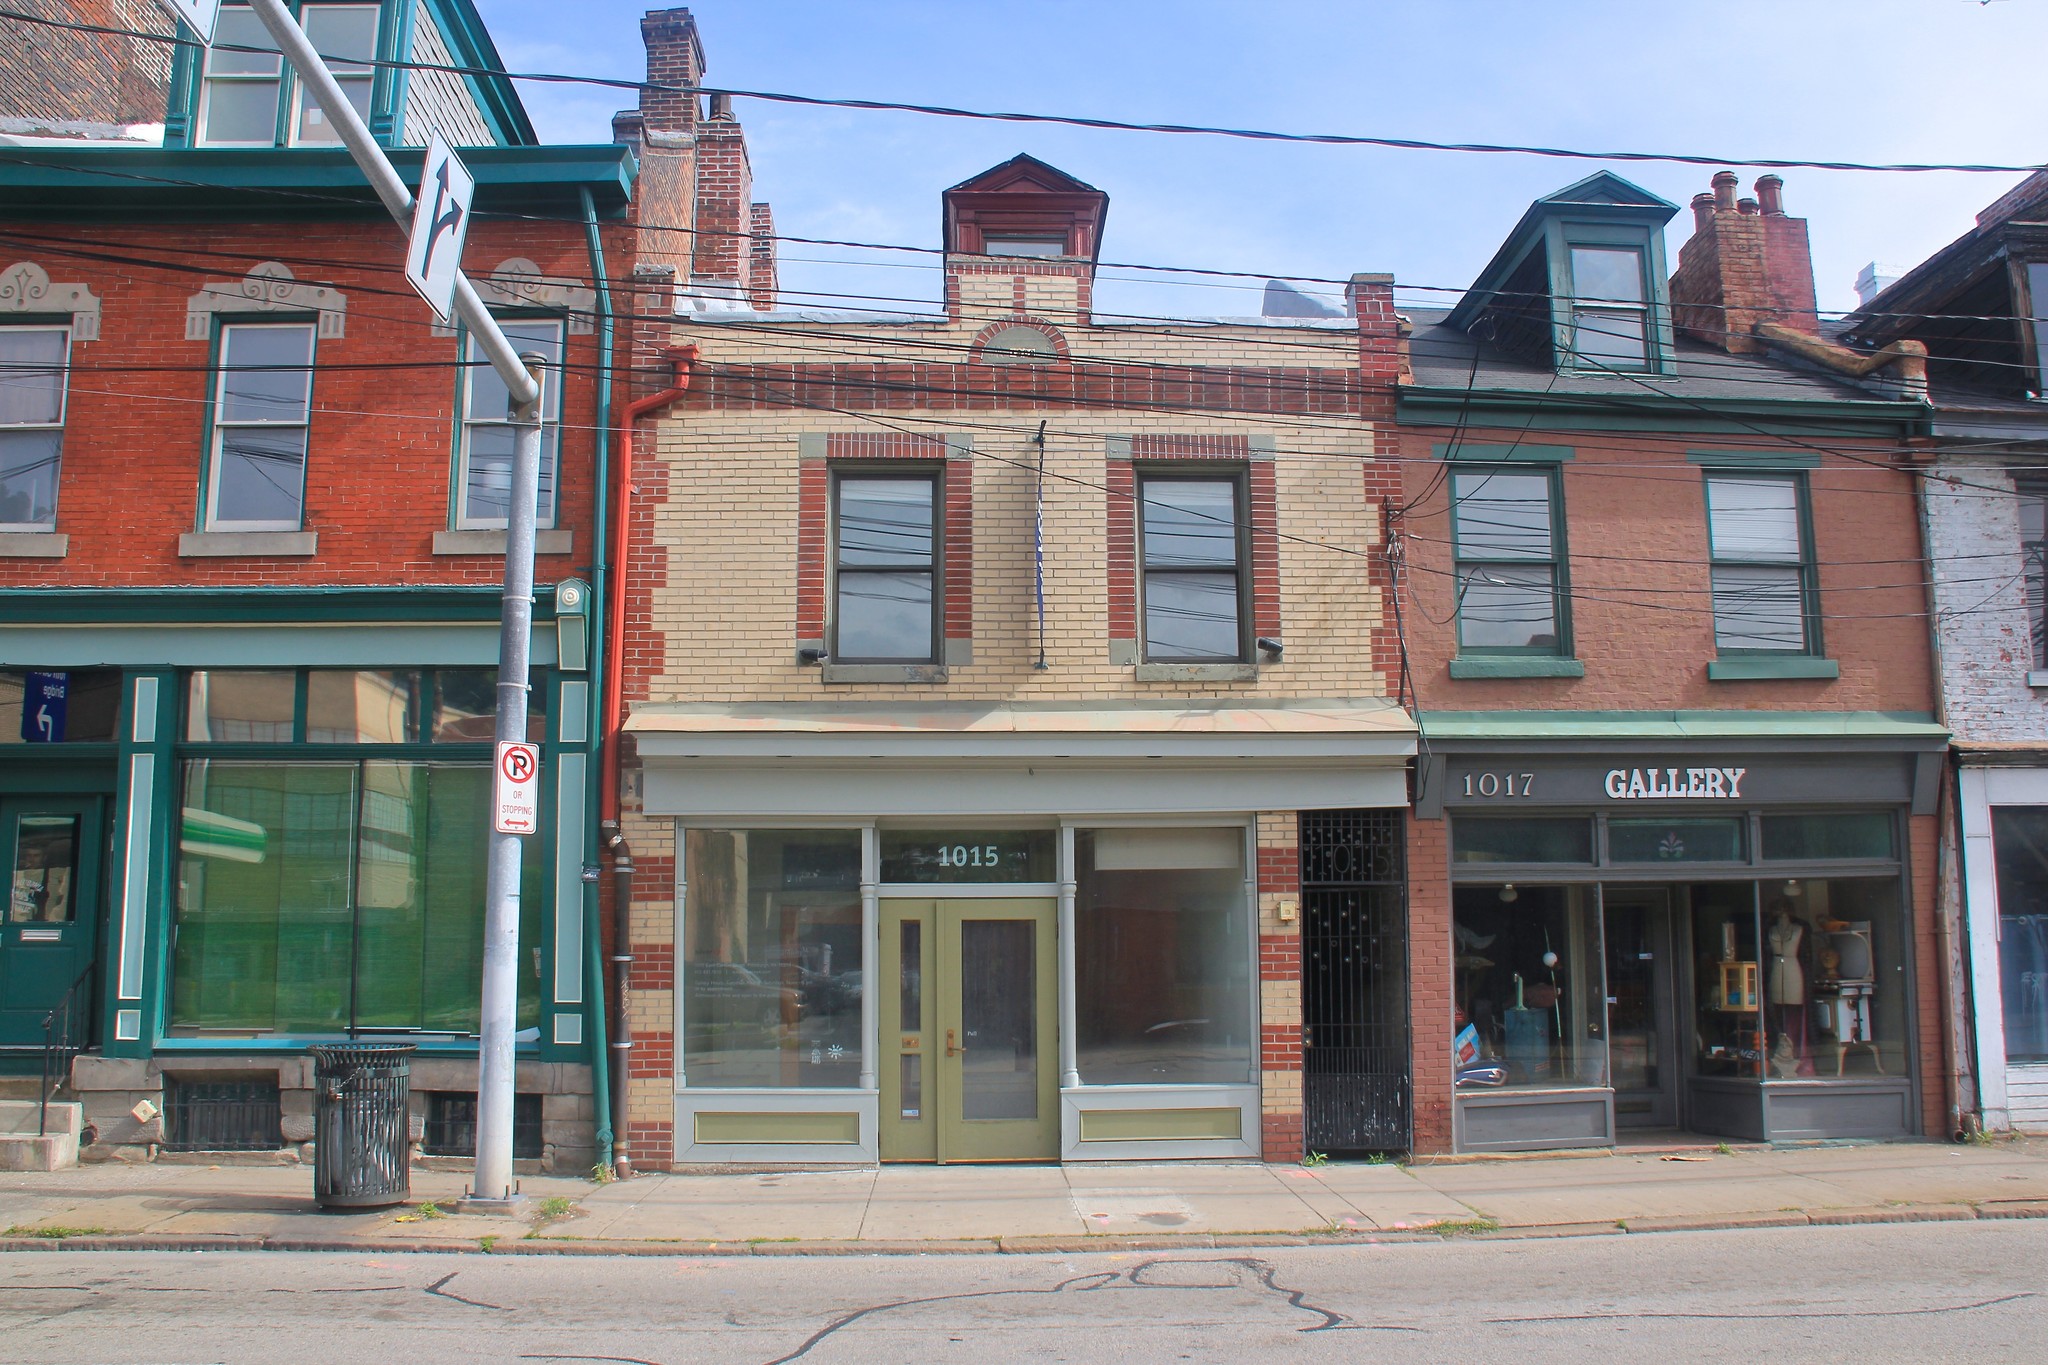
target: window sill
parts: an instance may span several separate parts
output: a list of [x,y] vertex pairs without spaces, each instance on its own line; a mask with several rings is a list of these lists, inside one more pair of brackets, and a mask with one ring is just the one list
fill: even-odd
[[1454,679],[1573,678],[1585,677],[1584,663],[1574,658],[1544,656],[1456,657],[1449,662],[1449,675]]
[[[503,557],[506,552],[507,531],[487,530],[446,530],[435,532],[433,540],[433,553],[437,556],[488,556]],[[535,545],[536,555],[564,555],[573,553],[574,531],[565,529],[537,530]]]
[[947,667],[939,664],[847,664],[826,662],[821,667],[822,681],[827,684],[901,683],[918,684],[937,684],[947,682]]
[[1135,679],[1140,682],[1255,682],[1259,675],[1258,665],[1247,663],[1140,663],[1135,666]]
[[2048,688],[2048,671],[2029,671],[2026,680],[2027,685],[2031,688]]
[[182,557],[309,557],[317,552],[317,532],[206,532],[181,534],[177,553]]
[[68,535],[54,532],[0,532],[0,558],[64,558],[68,551]]
[[1831,659],[1795,655],[1780,658],[1764,657],[1727,658],[1710,661],[1707,670],[1708,679],[1715,681],[1808,680],[1834,680],[1840,677],[1839,663]]

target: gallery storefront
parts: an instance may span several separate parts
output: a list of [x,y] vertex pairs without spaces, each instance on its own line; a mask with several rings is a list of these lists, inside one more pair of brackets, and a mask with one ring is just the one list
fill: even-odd
[[1262,944],[1296,933],[1296,898],[1262,895],[1261,867],[1294,856],[1294,812],[1303,809],[1403,806],[1413,723],[1384,703],[1182,703],[1153,707],[946,705],[916,710],[850,706],[642,707],[634,711],[647,817],[675,822],[673,1152],[676,1162],[1076,1160],[1260,1156],[1275,1104],[1299,1127],[1300,1065],[1272,1086],[1261,1029],[1299,1023],[1299,969],[1262,971]]
[[1959,745],[1958,783],[1962,861],[1979,1093],[1986,1128],[2040,1132],[2048,1127],[2048,774],[2038,751]]
[[1417,815],[1449,818],[1451,1052],[1415,1065],[1451,1068],[1456,1148],[1475,1151],[1609,1145],[1627,1130],[1680,1130],[1753,1140],[1910,1135],[1924,1129],[1923,1086],[1932,1082],[1921,1018],[1932,895],[1911,856],[1915,820],[1929,824],[1945,735],[1936,725],[1906,718],[1742,713],[1611,713],[1530,723],[1532,717],[1427,716]]

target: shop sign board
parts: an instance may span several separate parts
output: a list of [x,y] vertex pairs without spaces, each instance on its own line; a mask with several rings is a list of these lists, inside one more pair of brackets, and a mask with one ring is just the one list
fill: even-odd
[[1588,756],[1560,761],[1548,755],[1521,754],[1468,759],[1461,755],[1447,758],[1439,800],[1446,805],[1516,807],[1532,806],[1627,807],[1641,803],[1669,801],[1729,805],[1900,803],[1913,798],[1913,768],[1910,755],[1856,754],[1827,758],[1714,754],[1682,758],[1659,754]]
[[521,835],[537,833],[538,824],[540,757],[538,744],[518,741],[500,741],[497,746],[493,789],[494,829],[497,833]]
[[19,737],[26,743],[62,743],[66,738],[68,703],[68,674],[61,672],[31,672],[25,673]]

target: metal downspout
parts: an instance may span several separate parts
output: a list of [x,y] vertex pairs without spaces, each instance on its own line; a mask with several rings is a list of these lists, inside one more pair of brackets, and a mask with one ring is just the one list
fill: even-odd
[[[597,308],[599,333],[599,376],[594,488],[592,573],[594,605],[591,615],[588,666],[598,685],[589,689],[589,713],[586,734],[602,739],[604,658],[612,643],[606,632],[605,608],[611,577],[607,558],[614,343],[614,320],[608,278],[593,196],[586,185],[580,191]],[[613,1163],[614,1129],[602,939],[600,886],[595,879],[578,878],[582,897],[587,1006],[585,1016],[590,1063],[597,1166],[610,1170]],[[599,865],[600,809],[588,809],[583,841],[582,867],[593,870]],[[597,780],[601,787],[606,778],[600,764]]]
[[610,638],[618,643],[606,657],[601,692],[603,698],[600,821],[614,877],[613,995],[616,1022],[611,1035],[614,1172],[622,1179],[631,1175],[630,1145],[626,1136],[632,1038],[629,1003],[632,945],[630,915],[634,870],[631,850],[623,834],[620,816],[623,776],[619,742],[623,718],[623,646],[633,483],[635,422],[679,400],[691,385],[700,350],[694,345],[662,348],[661,356],[672,365],[670,385],[657,393],[628,401],[618,431],[615,507],[612,514],[610,560],[616,567],[616,590],[605,602]]

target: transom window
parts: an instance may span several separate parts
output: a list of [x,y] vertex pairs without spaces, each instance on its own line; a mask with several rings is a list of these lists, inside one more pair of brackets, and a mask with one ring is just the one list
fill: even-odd
[[296,530],[301,527],[315,338],[315,324],[309,323],[227,324],[221,329],[207,489],[206,526],[213,530]]
[[931,663],[938,659],[939,517],[941,474],[933,469],[907,472],[842,471],[835,476],[832,527],[835,573],[834,639],[830,654],[838,662]]
[[0,327],[0,529],[49,530],[55,523],[67,386],[69,330],[59,326]]
[[1147,662],[1241,662],[1247,655],[1245,634],[1246,544],[1242,478],[1234,474],[1226,477],[1164,474],[1141,476],[1139,484],[1145,654]]
[[1048,258],[1062,256],[1065,252],[1066,243],[1063,235],[1001,234],[983,234],[983,254],[991,256]]
[[[199,112],[198,144],[212,146],[326,145],[340,140],[319,104],[287,69],[268,30],[248,6],[224,6],[217,20],[215,46],[206,54]],[[380,5],[374,4],[305,4],[298,7],[297,16],[310,42],[322,56],[359,115],[369,118],[374,80]]]
[[[499,529],[507,526],[515,435],[509,391],[473,335],[466,335],[457,527],[473,529]],[[511,318],[500,322],[515,351],[545,356],[537,526],[551,528],[557,516],[557,474],[559,459],[564,323],[556,318]]]
[[1555,470],[1540,467],[1463,469],[1451,475],[1453,534],[1456,569],[1458,637],[1461,653],[1532,652],[1551,654],[1567,652],[1563,554],[1555,506]]
[[1569,250],[1571,270],[1571,363],[1582,367],[1639,370],[1648,368],[1648,307],[1641,251],[1633,248],[1573,245]]
[[1818,627],[1813,566],[1806,527],[1805,484],[1800,475],[1711,473],[1705,481],[1709,525],[1715,645],[1722,652],[1818,653]]

